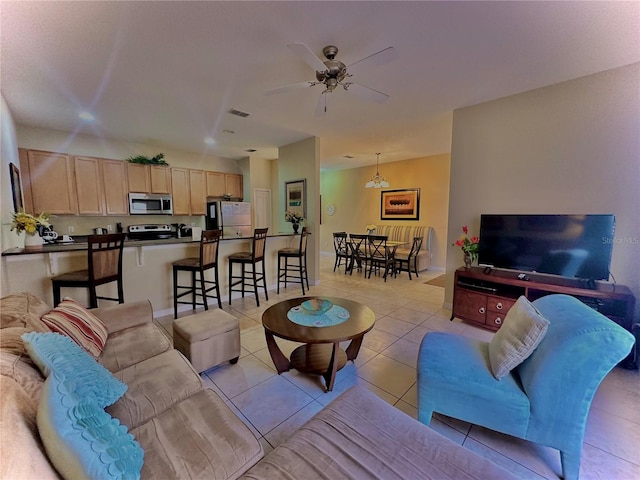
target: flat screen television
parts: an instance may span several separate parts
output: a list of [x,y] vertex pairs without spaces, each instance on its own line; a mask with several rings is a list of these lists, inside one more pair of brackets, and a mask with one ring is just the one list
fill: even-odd
[[481,214],[478,260],[479,265],[487,265],[492,267],[573,277],[589,280],[608,280],[612,251],[615,226],[615,216],[611,214],[593,214],[585,215],[549,214],[540,215],[522,214]]

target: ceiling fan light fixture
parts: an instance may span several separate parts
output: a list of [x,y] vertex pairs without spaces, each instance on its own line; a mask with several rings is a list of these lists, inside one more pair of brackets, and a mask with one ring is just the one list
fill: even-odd
[[388,188],[390,185],[383,176],[379,175],[379,157],[380,153],[376,153],[377,157],[376,166],[376,174],[365,184],[365,188]]

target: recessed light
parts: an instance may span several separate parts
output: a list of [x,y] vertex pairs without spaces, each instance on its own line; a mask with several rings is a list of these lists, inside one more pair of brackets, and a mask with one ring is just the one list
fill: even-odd
[[208,145],[213,145],[217,142],[214,141],[216,140],[211,137],[207,137],[204,139],[204,143]]
[[78,114],[78,115],[82,120],[89,121],[94,121],[95,119],[95,118],[91,113],[86,111],[83,111]]

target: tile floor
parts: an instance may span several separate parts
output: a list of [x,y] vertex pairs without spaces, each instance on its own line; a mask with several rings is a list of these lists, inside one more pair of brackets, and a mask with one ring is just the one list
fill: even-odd
[[[338,372],[333,392],[325,393],[322,380],[318,377],[301,374],[293,370],[278,376],[269,355],[261,323],[261,313],[269,306],[286,298],[301,296],[299,284],[291,286],[277,295],[273,289],[267,302],[261,294],[261,305],[258,309],[252,296],[233,301],[232,308],[224,303],[224,309],[240,318],[242,354],[237,365],[224,364],[201,374],[205,383],[220,395],[235,413],[249,426],[268,452],[342,392],[355,384],[364,386],[398,409],[415,418],[417,414],[416,373],[415,367],[420,342],[426,331],[446,331],[490,341],[492,333],[457,321],[449,322],[450,311],[443,309],[444,288],[423,284],[442,272],[426,272],[410,281],[405,273],[384,283],[381,277],[366,279],[360,274],[344,275],[344,270],[333,272],[333,256],[321,256],[320,286],[311,286],[310,295],[343,296],[366,304],[376,312],[376,326],[365,337],[358,358]],[[593,401],[585,436],[580,479],[585,480],[640,480],[640,371],[615,368],[604,380]],[[558,479],[562,473],[558,451],[437,414],[431,425],[436,430],[461,445],[500,464],[524,479]],[[298,344],[277,338],[282,350],[287,356]],[[171,316],[155,320],[171,335]]]

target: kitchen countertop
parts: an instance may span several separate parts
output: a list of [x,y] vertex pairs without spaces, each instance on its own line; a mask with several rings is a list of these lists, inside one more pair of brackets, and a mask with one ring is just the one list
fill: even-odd
[[[35,254],[64,252],[81,251],[87,250],[87,242],[80,242],[68,243],[55,243],[43,245],[41,249],[26,249],[17,247],[6,250],[2,252],[2,256],[24,255]],[[145,240],[126,240],[124,243],[124,248],[133,247],[154,246],[159,245],[185,244],[196,244],[200,241],[195,241],[190,237],[184,238],[176,238]],[[248,237],[235,237],[221,238],[221,241],[242,240],[250,240],[254,237],[250,236]],[[279,233],[267,236],[272,237],[293,236],[293,233]]]

